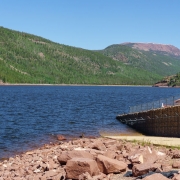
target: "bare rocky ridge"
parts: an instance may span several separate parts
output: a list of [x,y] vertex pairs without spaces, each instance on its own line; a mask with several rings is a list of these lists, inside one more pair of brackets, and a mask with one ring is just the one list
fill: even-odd
[[180,56],[180,49],[179,49],[176,47],[172,45],[161,44],[149,43],[123,43],[121,44],[130,46],[135,49],[146,51],[158,51],[163,52],[176,56]]
[[46,145],[38,149],[24,153],[0,162],[0,180],[63,180],[67,179],[76,180],[76,179],[83,180],[119,180],[117,179],[126,180],[136,180],[134,179],[152,180],[156,179],[161,180],[166,180],[171,179],[176,180],[180,180],[180,174],[179,170],[180,166],[180,150],[174,150],[161,147],[145,146],[140,145],[121,140],[114,140],[106,138],[89,139],[87,138],[80,138],[67,142],[59,141],[58,143]]

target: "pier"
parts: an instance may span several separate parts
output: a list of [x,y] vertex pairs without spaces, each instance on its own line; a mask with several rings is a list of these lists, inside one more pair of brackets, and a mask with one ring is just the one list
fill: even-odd
[[[151,103],[151,106],[148,107],[146,103],[147,110],[143,110],[143,108],[144,104],[139,106],[138,107],[142,107],[141,108],[142,111],[129,112],[131,113],[119,115],[115,118],[118,120],[122,123],[126,124],[131,127],[142,133],[146,135],[154,136],[173,137],[180,137],[180,105],[178,100],[173,97],[172,96],[172,101],[168,103],[164,103],[160,101],[158,103],[159,108],[154,108],[155,106],[155,102]],[[135,109],[137,110],[137,106],[132,108],[130,108],[130,110]],[[167,99],[164,101],[168,102]],[[152,106],[154,103],[154,107]]]

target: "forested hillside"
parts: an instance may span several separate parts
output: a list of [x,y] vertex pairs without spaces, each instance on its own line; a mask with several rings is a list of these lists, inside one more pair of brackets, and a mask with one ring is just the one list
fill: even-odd
[[126,64],[101,53],[74,47],[64,45],[52,42],[46,39],[22,32],[19,32],[0,27],[0,81],[11,83],[33,83],[37,84],[41,83],[54,84],[116,84],[121,85],[130,84],[140,85],[153,84],[162,78],[163,73],[159,73],[148,69],[144,69],[143,66],[131,66],[129,61]]
[[103,50],[97,51],[108,57],[114,58],[113,59],[124,63],[134,67],[140,68],[153,73],[154,74],[158,74],[161,76],[167,76],[175,74],[179,72],[180,70],[180,56],[174,56],[163,51],[159,51],[155,50],[145,51],[132,48],[129,44],[122,44],[118,45],[112,45],[108,47]]
[[165,86],[174,87],[180,87],[180,73],[177,73],[176,75],[164,77],[161,81],[155,83],[154,86],[157,87]]

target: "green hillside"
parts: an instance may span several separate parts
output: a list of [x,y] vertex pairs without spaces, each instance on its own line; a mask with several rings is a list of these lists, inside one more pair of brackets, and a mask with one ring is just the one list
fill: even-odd
[[180,87],[180,73],[178,73],[175,75],[165,77],[160,81],[157,82],[152,86],[156,87],[160,87],[164,86],[171,87]]
[[177,73],[177,74],[171,77],[170,78],[168,84],[168,86],[173,86],[171,87],[178,86],[180,87],[180,73]]
[[171,56],[166,53],[155,51],[145,51],[134,49],[128,45],[111,45],[103,50],[97,51],[108,57],[110,57],[114,59],[115,60],[120,61],[131,66],[144,69],[145,70],[154,73],[152,74],[157,74],[161,76],[166,76],[170,75],[175,74],[180,71],[180,57]]
[[123,84],[140,84],[138,85],[153,84],[162,78],[161,73],[153,73],[146,69],[144,70],[137,66],[135,67],[113,59],[101,53],[83,49],[77,48],[56,43],[43,38],[22,32],[19,32],[0,27],[0,81],[11,83],[33,83],[37,84],[41,83],[54,84]]

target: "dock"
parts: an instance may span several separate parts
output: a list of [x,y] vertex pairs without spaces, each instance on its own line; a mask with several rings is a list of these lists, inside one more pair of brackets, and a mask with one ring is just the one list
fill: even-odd
[[133,112],[116,116],[116,119],[120,121],[122,123],[126,124],[131,127],[135,129],[141,133],[145,135],[153,136],[170,137],[180,137],[180,105],[179,103],[175,104],[173,99],[173,104],[171,105],[164,104],[158,103],[162,106],[158,108],[146,110],[139,112]]

